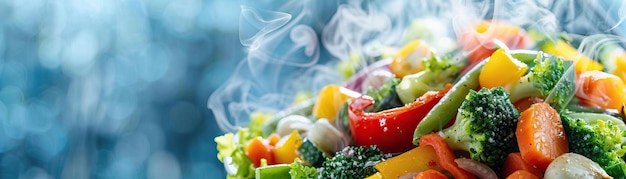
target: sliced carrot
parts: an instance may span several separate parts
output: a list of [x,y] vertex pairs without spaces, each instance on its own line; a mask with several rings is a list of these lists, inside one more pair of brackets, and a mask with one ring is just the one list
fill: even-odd
[[539,177],[527,171],[523,170],[519,170],[514,172],[510,175],[508,175],[507,179],[539,179]]
[[415,179],[448,179],[448,177],[436,170],[431,169],[421,172],[412,178]]
[[420,139],[420,145],[428,145],[432,146],[435,150],[438,160],[442,168],[443,168],[450,173],[457,179],[474,179],[475,177],[474,175],[458,167],[457,163],[454,160],[456,157],[451,149],[446,142],[442,137],[435,133],[431,133],[423,136]]
[[529,98],[524,98],[517,101],[512,104],[516,107],[516,109],[519,111],[524,111],[529,108],[532,104],[544,102],[544,99],[537,97],[527,97]]
[[570,151],[569,150],[567,140],[559,114],[551,106],[546,103],[538,103],[531,105],[528,109],[521,113],[516,130],[516,135],[521,156],[523,160],[539,169],[543,173],[552,160],[561,155]]
[[276,134],[278,133],[275,133],[271,134],[271,135],[267,137],[268,142],[269,140],[269,145],[271,146],[275,146],[281,138],[280,135]]
[[618,77],[612,74],[599,71],[588,71],[581,73],[576,82],[576,95],[580,100],[582,105],[606,109],[612,109],[621,112],[622,110],[622,105],[626,103],[626,84]]
[[503,176],[508,176],[515,172],[515,171],[522,170],[527,171],[535,175],[536,176],[542,176],[543,174],[539,169],[535,168],[531,165],[526,162],[521,158],[521,154],[518,152],[514,152],[516,153],[510,153],[507,157],[505,161],[503,170],[502,172]]
[[249,159],[251,160],[255,167],[260,167],[261,165],[261,159],[265,159],[267,161],[268,165],[275,164],[274,160],[273,153],[270,146],[268,141],[265,140],[261,137],[256,137],[252,139],[251,140],[245,148],[245,152]]

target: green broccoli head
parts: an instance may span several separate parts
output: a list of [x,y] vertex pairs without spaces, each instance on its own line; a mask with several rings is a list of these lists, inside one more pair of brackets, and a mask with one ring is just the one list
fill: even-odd
[[334,178],[341,179],[364,178],[376,173],[377,171],[374,167],[376,164],[392,156],[388,154],[384,154],[377,146],[360,146],[358,147],[346,147],[344,150],[337,152],[333,158],[327,158],[323,164],[320,173],[320,178]]
[[562,112],[561,116],[564,128],[568,138],[570,152],[577,153],[587,157],[597,163],[610,175],[616,178],[626,178],[626,164],[622,157],[626,152],[623,139],[626,135],[625,131],[626,127],[622,121],[609,115],[603,114]]
[[472,90],[466,97],[458,111],[456,121],[452,126],[441,131],[440,134],[453,149],[468,151],[472,159],[486,164],[495,169],[499,169],[503,164],[507,155],[512,152],[518,150],[517,143],[515,136],[516,125],[520,114],[510,101],[509,96],[502,87],[496,87],[490,89],[484,88],[477,92]]
[[574,83],[575,79],[574,72],[567,71],[569,66],[571,65],[571,62],[566,62],[561,58],[549,55],[545,55],[540,52],[533,62],[529,73],[522,77],[519,82],[516,82],[507,86],[507,90],[510,94],[511,101],[516,101],[528,97],[532,97],[551,98],[546,101],[554,107],[560,108],[566,105],[572,97],[574,93]]

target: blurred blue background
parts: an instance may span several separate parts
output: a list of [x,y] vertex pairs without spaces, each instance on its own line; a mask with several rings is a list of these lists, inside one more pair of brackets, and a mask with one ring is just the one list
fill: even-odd
[[[225,178],[224,166],[217,160],[213,138],[223,133],[216,124],[211,110],[207,109],[207,101],[211,93],[223,84],[247,53],[239,39],[239,16],[242,5],[262,9],[276,9],[286,2],[278,0],[243,1],[239,0],[179,0],[175,1],[159,0],[0,0],[0,178]],[[312,16],[316,20],[308,22],[318,34],[342,1],[332,1],[316,7]],[[614,16],[624,15],[623,11],[612,10]],[[567,16],[568,12],[559,12],[558,16]],[[328,54],[322,49],[322,57]]]
[[213,138],[221,132],[215,124],[211,111],[206,108],[208,96],[230,76],[237,62],[245,56],[238,37],[238,18],[242,1],[180,0],[176,1],[154,0],[57,0],[1,0],[0,5],[0,178],[225,178],[223,166],[217,160]]

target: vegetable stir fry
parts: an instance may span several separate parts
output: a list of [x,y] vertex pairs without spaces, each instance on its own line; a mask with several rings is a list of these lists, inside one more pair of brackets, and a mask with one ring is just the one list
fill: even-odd
[[[416,39],[402,47],[388,47],[400,49],[391,58],[370,62],[377,66],[373,72],[367,67],[352,77],[362,80],[349,80],[352,84],[330,84],[309,99],[294,103],[294,107],[275,114],[258,113],[252,116],[249,126],[241,128],[236,134],[228,133],[215,139],[219,152],[218,159],[224,163],[230,178],[465,178],[545,178],[566,177],[626,178],[626,163],[624,159],[626,152],[626,127],[623,107],[626,103],[626,53],[615,55],[615,51],[624,51],[619,46],[602,52],[614,55],[600,55],[598,59],[592,59],[576,51],[576,46],[561,34],[528,35],[534,30],[496,21],[483,21],[464,31],[449,53],[437,53],[425,40]],[[582,161],[574,165],[566,164],[568,160]],[[496,33],[485,34],[486,29],[493,29]]]

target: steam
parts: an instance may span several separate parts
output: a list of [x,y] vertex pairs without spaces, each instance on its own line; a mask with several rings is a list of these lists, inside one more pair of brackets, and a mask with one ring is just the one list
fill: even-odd
[[[587,2],[571,0],[550,1],[546,0],[524,1],[486,0],[482,1],[466,0],[461,1],[447,0],[440,1],[420,0],[400,0],[382,1],[349,0],[336,6],[311,0],[292,1],[277,10],[263,10],[245,6],[241,7],[240,26],[240,41],[247,50],[247,57],[241,61],[228,81],[210,96],[208,106],[213,112],[220,128],[225,131],[232,131],[248,122],[248,115],[254,111],[276,112],[292,104],[295,93],[299,91],[308,91],[314,93],[327,84],[340,82],[341,77],[334,66],[337,62],[344,61],[355,54],[362,59],[372,48],[379,46],[401,47],[406,41],[407,30],[416,18],[432,18],[442,22],[449,33],[442,33],[433,38],[453,38],[460,36],[465,30],[486,19],[492,19],[550,34],[565,31],[574,35],[581,44],[581,52],[588,53],[597,52],[600,47],[607,43],[619,45],[623,40],[616,31],[626,17],[626,5],[622,2],[610,2],[609,9],[602,9],[599,2]],[[603,13],[615,14],[620,19],[611,19]],[[336,9],[331,17],[327,18],[329,9]],[[599,33],[612,33],[612,35],[590,36]],[[486,33],[493,33],[493,29],[488,29]]]

